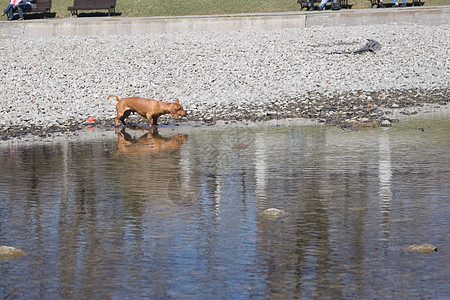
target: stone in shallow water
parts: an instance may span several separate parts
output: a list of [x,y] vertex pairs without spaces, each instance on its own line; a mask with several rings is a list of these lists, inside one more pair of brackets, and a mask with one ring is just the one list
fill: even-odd
[[237,150],[241,149],[245,149],[249,146],[247,144],[241,143],[235,143],[232,147],[232,149]]
[[390,127],[391,126],[391,122],[388,120],[383,120],[381,124],[381,127]]
[[429,244],[423,244],[419,245],[412,245],[408,246],[407,250],[410,252],[419,252],[426,253],[435,252],[437,251],[437,247],[433,245]]
[[279,209],[274,208],[271,208],[264,210],[262,213],[263,216],[267,218],[277,218],[282,216],[286,213],[284,211]]
[[25,251],[22,250],[17,248],[6,246],[0,246],[0,261],[4,260],[8,260],[13,258],[17,258],[22,256],[26,254]]

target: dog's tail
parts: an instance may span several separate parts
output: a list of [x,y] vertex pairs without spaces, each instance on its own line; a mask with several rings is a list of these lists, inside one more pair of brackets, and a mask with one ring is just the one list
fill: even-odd
[[116,98],[117,101],[119,101],[119,97],[115,95],[109,95],[107,99],[108,101],[111,97]]

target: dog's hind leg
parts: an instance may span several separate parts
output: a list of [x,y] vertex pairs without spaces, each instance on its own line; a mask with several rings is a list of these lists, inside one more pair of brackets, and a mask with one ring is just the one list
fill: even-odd
[[118,123],[119,118],[123,125],[126,125],[125,119],[131,114],[132,110],[128,110],[124,111],[123,115],[119,117],[119,114],[116,119],[116,124],[118,124]]

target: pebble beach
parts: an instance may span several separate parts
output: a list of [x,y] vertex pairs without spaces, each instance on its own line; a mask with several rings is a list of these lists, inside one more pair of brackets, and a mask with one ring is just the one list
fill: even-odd
[[[170,102],[178,98],[188,112],[187,118],[179,121],[163,117],[162,122],[197,122],[212,124],[218,120],[231,121],[258,121],[287,118],[309,118],[324,124],[339,126],[377,126],[389,118],[383,109],[421,106],[426,103],[447,105],[450,97],[450,25],[395,24],[340,27],[321,27],[264,31],[199,32],[138,36],[125,36],[65,37],[1,39],[0,48],[0,139],[7,140],[29,134],[44,135],[53,132],[73,132],[85,124],[88,117],[93,117],[96,124],[114,126],[115,100],[106,98],[111,94],[122,97],[139,96]],[[376,53],[351,54],[366,44],[368,38],[380,42],[381,48]],[[136,123],[147,124],[146,119],[136,118]]]

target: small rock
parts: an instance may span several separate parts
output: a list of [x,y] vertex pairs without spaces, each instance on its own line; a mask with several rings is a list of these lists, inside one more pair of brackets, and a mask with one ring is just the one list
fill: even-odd
[[249,146],[247,144],[241,143],[235,143],[232,147],[232,149],[238,150],[239,149],[245,149]]
[[423,244],[419,245],[412,245],[408,246],[407,250],[410,252],[417,252],[428,253],[435,252],[437,251],[437,247],[433,245],[429,244]]
[[390,127],[391,126],[391,122],[388,120],[383,120],[381,124],[381,127]]
[[277,218],[282,216],[286,213],[284,211],[279,209],[274,208],[271,208],[264,210],[262,213],[263,216],[267,218]]
[[8,260],[13,258],[17,258],[22,256],[26,254],[25,251],[22,250],[17,248],[6,246],[0,246],[0,261],[4,260]]

